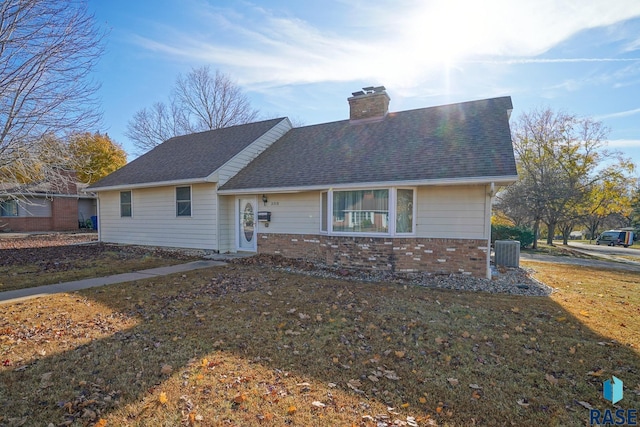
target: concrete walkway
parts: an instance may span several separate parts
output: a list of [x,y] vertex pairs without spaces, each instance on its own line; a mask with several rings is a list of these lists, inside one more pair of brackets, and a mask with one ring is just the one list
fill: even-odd
[[3,292],[0,292],[0,304],[13,303],[52,294],[70,292],[93,287],[139,280],[160,276],[217,266],[222,266],[226,264],[223,260],[200,260],[187,263],[138,271],[136,272],[118,274],[104,277],[83,279],[75,281],[30,288],[21,289]]

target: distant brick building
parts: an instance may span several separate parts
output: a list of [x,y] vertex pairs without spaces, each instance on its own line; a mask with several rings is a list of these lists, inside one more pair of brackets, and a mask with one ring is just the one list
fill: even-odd
[[66,172],[67,179],[60,183],[43,182],[22,186],[18,186],[4,183],[0,198],[0,232],[69,231],[74,231],[87,224],[96,213],[96,197],[83,191],[86,185],[77,183],[75,177],[75,172]]

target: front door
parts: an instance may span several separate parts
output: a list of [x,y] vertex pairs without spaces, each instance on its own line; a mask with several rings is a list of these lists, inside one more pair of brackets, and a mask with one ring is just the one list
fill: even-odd
[[257,213],[255,209],[256,205],[255,198],[238,198],[238,249],[242,251],[257,251],[256,238],[256,225]]

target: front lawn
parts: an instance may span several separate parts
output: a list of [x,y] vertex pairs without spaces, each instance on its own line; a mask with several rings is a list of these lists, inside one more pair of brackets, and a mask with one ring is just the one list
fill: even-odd
[[617,405],[624,408],[640,408],[638,296],[640,275],[585,269],[580,267],[525,263],[539,271],[538,276],[561,290],[551,297],[522,297],[438,290],[417,287],[314,278],[256,266],[233,265],[93,289],[2,306],[0,326],[0,426],[43,425],[160,426],[194,425],[325,426],[430,425],[457,426],[482,425],[533,425],[582,426],[588,421],[588,406],[601,409],[613,407],[602,398],[602,381],[614,375],[625,382],[624,399]]
[[183,255],[179,253],[144,247],[111,245],[99,243],[90,243],[81,245],[67,246],[16,247],[3,248],[0,244],[0,292],[77,280],[130,272],[192,261],[197,258]]

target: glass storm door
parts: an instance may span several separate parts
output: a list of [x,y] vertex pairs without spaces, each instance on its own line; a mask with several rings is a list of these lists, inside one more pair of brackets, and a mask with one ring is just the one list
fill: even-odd
[[246,251],[256,251],[257,247],[256,242],[256,225],[257,213],[255,210],[256,204],[255,199],[251,198],[248,199],[240,198],[238,204],[239,209],[238,211],[239,219],[238,223],[239,227],[238,234],[238,249]]

